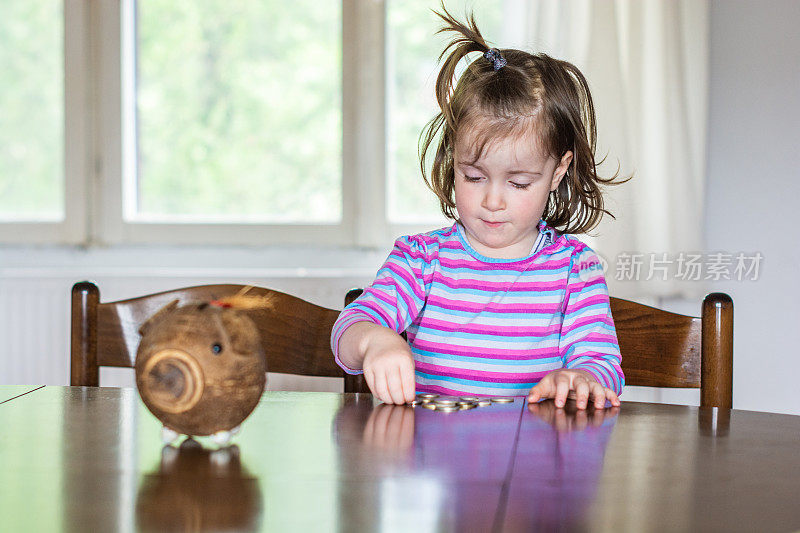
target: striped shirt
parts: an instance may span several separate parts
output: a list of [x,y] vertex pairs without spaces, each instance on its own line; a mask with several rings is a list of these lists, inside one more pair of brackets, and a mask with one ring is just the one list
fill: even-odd
[[331,343],[337,362],[349,374],[362,373],[345,366],[338,358],[338,343],[343,332],[355,322],[369,321],[399,332],[405,331],[415,360],[416,391],[445,394],[524,395],[549,372],[561,368],[588,370],[602,384],[620,394],[624,383],[619,350],[603,269],[597,256],[591,249],[572,235],[558,233],[541,220],[538,239],[530,256],[520,259],[497,259],[481,255],[469,244],[460,224],[427,233],[399,238],[372,285],[355,301],[343,310],[333,327]]

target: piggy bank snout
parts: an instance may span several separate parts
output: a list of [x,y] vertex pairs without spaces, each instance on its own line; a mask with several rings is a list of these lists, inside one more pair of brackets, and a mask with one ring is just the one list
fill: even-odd
[[165,412],[176,414],[190,410],[199,402],[204,390],[204,375],[201,367],[194,357],[183,351],[174,349],[165,349],[156,353],[147,361],[141,376],[141,391],[155,407]]

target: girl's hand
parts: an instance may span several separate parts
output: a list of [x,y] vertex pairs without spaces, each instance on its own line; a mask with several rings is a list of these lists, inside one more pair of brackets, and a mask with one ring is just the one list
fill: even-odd
[[415,386],[414,361],[412,352],[406,341],[398,334],[386,328],[374,329],[365,341],[365,346],[363,364],[364,375],[371,392],[386,404],[403,404],[414,399],[415,395]]
[[612,406],[619,407],[620,401],[614,391],[601,385],[592,374],[585,370],[573,369],[559,369],[549,373],[535,386],[531,390],[528,396],[528,403],[535,403],[542,399],[554,398],[556,407],[562,408],[565,404],[567,397],[574,398],[578,409],[586,409],[589,398],[592,398],[596,409],[604,409],[606,400],[611,402]]

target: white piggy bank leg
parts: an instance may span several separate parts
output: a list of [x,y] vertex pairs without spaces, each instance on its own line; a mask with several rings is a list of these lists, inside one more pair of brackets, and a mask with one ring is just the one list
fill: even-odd
[[211,435],[212,441],[217,445],[221,447],[226,446],[230,441],[233,434],[232,431],[226,431],[220,431]]
[[174,464],[177,459],[179,452],[177,448],[168,444],[162,448],[161,464],[163,468],[169,468]]
[[161,435],[162,443],[168,445],[173,443],[180,435],[179,433],[166,426],[162,427]]

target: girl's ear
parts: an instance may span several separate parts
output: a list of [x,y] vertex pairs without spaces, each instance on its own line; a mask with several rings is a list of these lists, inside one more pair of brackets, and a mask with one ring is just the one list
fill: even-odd
[[550,191],[555,191],[558,187],[561,181],[566,174],[573,159],[573,151],[567,151],[562,157],[554,171],[551,183]]

